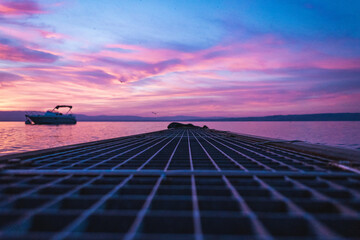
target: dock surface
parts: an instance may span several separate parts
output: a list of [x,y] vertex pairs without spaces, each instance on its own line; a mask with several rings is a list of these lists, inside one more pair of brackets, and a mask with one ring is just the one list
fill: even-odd
[[275,239],[282,238],[313,239],[360,239],[360,177],[358,173],[334,166],[331,159],[267,144],[260,144],[247,137],[231,137],[220,132],[200,129],[172,129],[162,131],[28,153],[0,157],[0,238],[23,239],[179,239],[232,239],[242,237],[252,239]]

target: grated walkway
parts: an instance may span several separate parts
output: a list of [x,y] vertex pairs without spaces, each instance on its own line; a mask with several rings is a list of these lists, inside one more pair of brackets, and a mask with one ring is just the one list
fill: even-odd
[[195,129],[178,129],[152,133],[141,136],[130,136],[62,150],[56,150],[29,157],[8,160],[1,163],[0,182],[0,238],[25,239],[151,239],[231,239],[242,237],[253,239],[304,238],[335,239],[360,238],[360,175],[333,167],[329,164],[329,160],[271,146],[258,145],[250,140],[227,137],[214,131]]

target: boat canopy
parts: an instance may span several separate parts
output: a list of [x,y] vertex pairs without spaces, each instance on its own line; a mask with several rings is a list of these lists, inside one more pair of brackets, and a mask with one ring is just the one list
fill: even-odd
[[71,111],[72,107],[71,105],[58,105],[51,111],[48,112],[57,112],[54,110],[58,110],[60,108],[69,108],[69,110],[64,114],[67,114]]
[[58,105],[53,109],[66,108],[70,108],[71,110],[72,106],[68,105]]

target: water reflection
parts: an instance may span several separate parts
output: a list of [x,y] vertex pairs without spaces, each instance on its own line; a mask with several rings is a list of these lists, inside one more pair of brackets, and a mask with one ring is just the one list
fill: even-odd
[[166,129],[168,123],[162,122],[80,122],[75,125],[26,125],[22,122],[0,122],[0,155],[8,154],[10,153],[41,149],[66,145],[111,138],[124,136]]
[[[41,149],[104,139],[124,136],[165,129],[170,122],[79,122],[75,125],[26,125],[22,122],[0,122],[0,155],[18,152]],[[360,149],[360,122],[197,122],[193,123],[197,125],[206,125],[214,129],[230,131],[247,134],[290,140],[300,140],[314,143]]]

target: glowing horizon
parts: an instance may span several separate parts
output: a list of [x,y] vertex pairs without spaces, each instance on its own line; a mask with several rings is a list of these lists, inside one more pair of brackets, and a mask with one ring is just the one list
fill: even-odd
[[267,1],[121,1],[55,1],[5,0],[0,3],[0,111],[31,110],[45,110],[60,104],[73,104],[75,113],[91,115],[125,115],[150,116],[156,111],[161,116],[188,115],[205,117],[222,116],[226,117],[259,116],[282,114],[302,114],[336,112],[360,112],[360,15],[360,1],[281,1],[276,3]]

